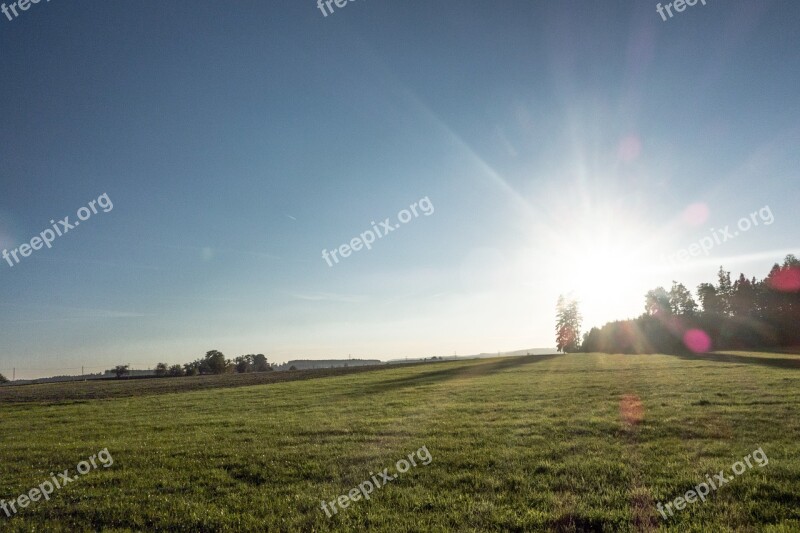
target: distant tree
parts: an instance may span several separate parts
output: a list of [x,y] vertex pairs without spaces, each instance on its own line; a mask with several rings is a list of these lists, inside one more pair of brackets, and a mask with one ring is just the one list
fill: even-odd
[[200,370],[201,363],[198,359],[198,361],[194,361],[183,365],[184,372],[186,376],[195,376],[199,374]]
[[252,366],[254,372],[268,372],[273,370],[264,354],[257,354],[253,356]]
[[672,314],[672,306],[670,300],[670,295],[664,288],[659,286],[656,289],[648,291],[645,297],[645,313],[651,316]]
[[740,277],[734,282],[729,302],[732,315],[737,318],[746,318],[755,315],[757,310],[756,305],[756,282],[747,279],[744,274],[740,274]]
[[218,374],[222,374],[227,371],[229,363],[225,358],[224,354],[217,350],[211,350],[206,353],[204,362],[209,373]]
[[168,369],[168,365],[165,363],[158,363],[156,366],[155,371],[155,375],[158,377],[163,377],[167,375]]
[[[645,294],[645,314],[639,318],[608,323],[600,328],[592,328],[583,339],[580,350],[613,353],[684,353],[698,349],[702,351],[707,340],[714,349],[747,350],[780,347],[795,347],[800,345],[800,272],[800,260],[790,254],[781,264],[775,263],[767,277],[761,280],[742,274],[731,284],[730,272],[720,267],[716,276],[716,283],[702,283],[697,288],[697,302],[682,284],[674,281],[669,292],[659,287]],[[686,335],[692,331],[700,331],[703,335]]]
[[186,372],[186,375],[206,375],[214,373],[211,366],[209,359],[206,357],[196,360],[184,365],[184,368]]
[[589,332],[585,333],[582,341],[580,351],[587,353],[601,351],[601,337],[600,330],[596,327],[592,327]]
[[10,381],[4,376],[5,375],[0,374],[0,383],[6,383]]
[[236,373],[245,373],[254,371],[254,355],[242,355],[244,356],[239,356],[234,359],[233,364]]
[[292,371],[293,371],[297,370],[296,366],[292,365],[293,366],[290,366],[289,370]]
[[779,344],[785,346],[793,346],[800,345],[800,330],[797,326],[800,322],[800,261],[792,254],[786,256],[783,265],[775,264],[767,277],[761,285],[762,314],[769,325],[775,328],[780,332],[777,338]]
[[114,373],[117,379],[119,379],[123,376],[129,374],[129,365],[117,365],[113,370]]
[[731,301],[733,293],[733,286],[731,280],[729,271],[725,271],[721,265],[718,274],[718,284],[716,288],[716,292],[720,302],[721,313],[725,316],[731,316]]
[[561,294],[557,301],[556,332],[557,349],[566,353],[577,351],[580,338],[580,331],[582,318],[579,312],[577,300],[570,298],[566,298]]
[[181,365],[177,364],[176,365],[172,365],[168,370],[168,375],[171,377],[180,377],[184,375],[184,369]]
[[723,315],[723,309],[721,301],[717,294],[717,289],[713,284],[707,283],[701,283],[697,289],[698,297],[704,313],[711,315]]
[[673,281],[672,287],[669,293],[669,303],[672,314],[680,316],[685,316],[690,317],[695,315],[698,306],[691,293],[683,284]]

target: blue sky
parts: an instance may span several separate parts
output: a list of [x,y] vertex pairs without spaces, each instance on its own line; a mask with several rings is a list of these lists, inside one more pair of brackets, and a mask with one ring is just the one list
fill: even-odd
[[[651,2],[431,2],[354,1],[325,18],[313,2],[223,3],[200,2],[76,3],[56,1],[36,3],[11,22],[0,14],[0,180],[0,248],[14,249],[106,192],[114,205],[15,265],[0,262],[0,372],[30,377],[131,363],[135,368],[190,361],[215,348],[230,356],[263,352],[276,362],[297,358],[359,357],[382,358],[478,353],[554,345],[554,304],[559,293],[573,290],[584,304],[585,327],[642,313],[644,292],[677,279],[690,287],[712,280],[719,265],[761,277],[788,252],[798,253],[796,205],[800,138],[800,39],[796,33],[800,3],[709,0],[663,22]],[[426,196],[436,208],[330,268],[320,253],[338,247]],[[674,269],[661,259],[768,205],[775,222],[753,228]]]

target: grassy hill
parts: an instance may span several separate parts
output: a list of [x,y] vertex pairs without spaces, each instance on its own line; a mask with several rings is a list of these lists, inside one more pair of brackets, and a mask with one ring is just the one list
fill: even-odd
[[[637,356],[580,354],[473,360],[388,368],[299,381],[178,392],[158,391],[139,396],[109,394],[97,399],[76,394],[58,403],[48,391],[0,403],[0,498],[10,500],[36,486],[106,448],[114,465],[93,469],[9,519],[0,510],[0,531],[350,531],[371,528],[382,531],[628,531],[665,529],[679,531],[800,531],[800,394],[799,357],[792,355],[730,353],[688,358],[659,355]],[[769,465],[752,467],[706,497],[663,519],[655,505],[672,501],[717,472],[726,470],[760,447],[769,459]],[[398,477],[328,518],[321,506],[386,470]],[[432,459],[399,474],[397,462],[424,447]],[[83,383],[58,385],[80,389]]]

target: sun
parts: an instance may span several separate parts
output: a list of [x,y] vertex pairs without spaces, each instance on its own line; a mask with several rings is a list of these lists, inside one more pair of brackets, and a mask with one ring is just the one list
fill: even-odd
[[548,276],[561,293],[570,294],[578,300],[584,320],[584,332],[593,326],[600,326],[609,321],[631,318],[640,315],[643,310],[644,295],[653,281],[654,268],[648,263],[647,255],[650,244],[649,233],[641,226],[618,214],[594,210],[581,216],[570,219],[552,230],[551,244],[557,268]]

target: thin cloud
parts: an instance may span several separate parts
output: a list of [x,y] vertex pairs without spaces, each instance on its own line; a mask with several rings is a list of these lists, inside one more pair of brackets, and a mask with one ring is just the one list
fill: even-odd
[[327,301],[349,303],[357,303],[364,302],[368,299],[364,296],[358,295],[344,295],[332,293],[317,292],[319,293],[303,294],[293,294],[292,296],[298,299],[308,301]]
[[[66,310],[69,309],[72,314],[68,316],[46,319],[21,320],[17,321],[5,321],[4,324],[28,324],[39,323],[58,322],[113,319],[128,318],[140,318],[154,315],[125,311],[118,311],[95,309],[76,309],[62,308]],[[3,304],[12,306],[14,304]]]

